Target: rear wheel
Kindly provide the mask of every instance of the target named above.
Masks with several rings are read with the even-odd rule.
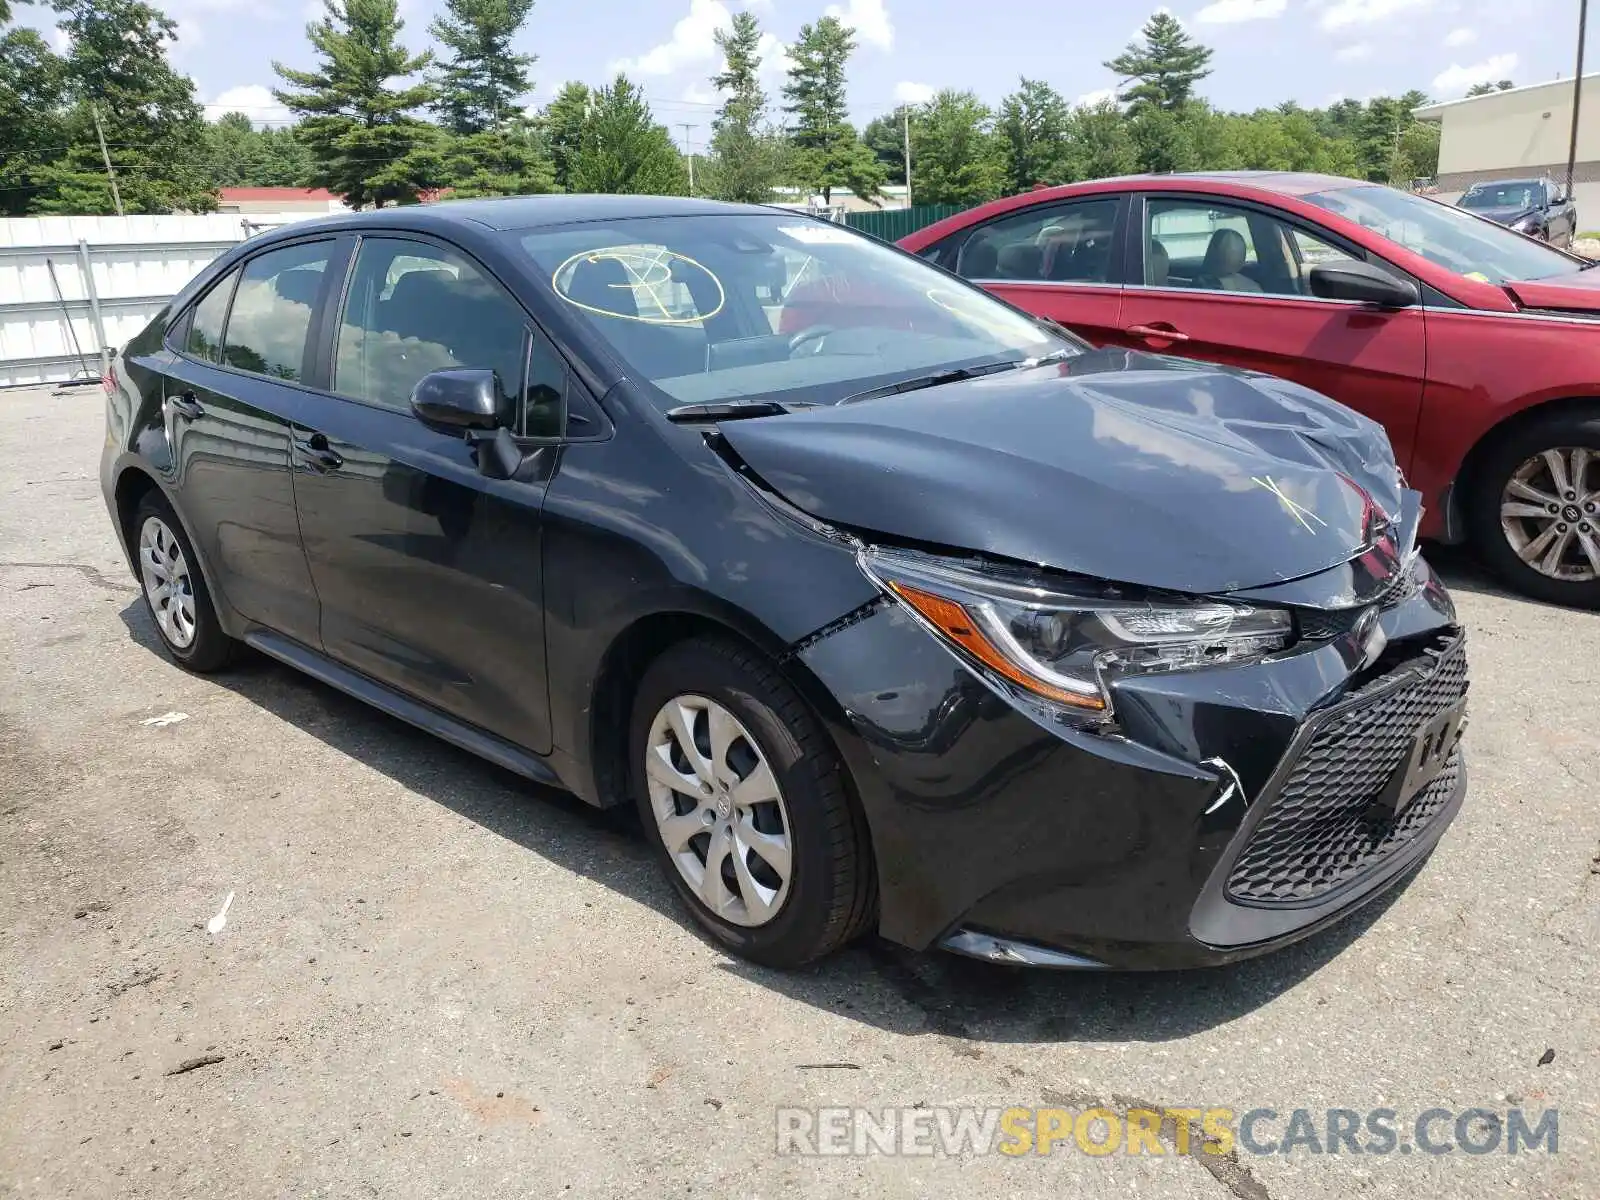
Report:
[[[770,966],[795,967],[830,953],[862,931],[871,918],[874,894],[865,826],[847,793],[842,764],[819,722],[789,684],[766,660],[737,644],[697,638],[670,649],[647,670],[636,697],[630,740],[634,788],[647,838],[654,844],[668,879],[701,926],[733,952]]]
[[[222,631],[191,545],[169,503],[153,491],[141,500],[134,514],[132,529],[143,596],[168,653],[181,665],[200,674],[220,669],[230,661],[238,644]]]
[[[1489,451],[1479,469],[1471,513],[1476,541],[1486,561],[1510,586],[1529,596],[1559,604],[1600,608],[1600,411],[1554,414],[1514,432]]]

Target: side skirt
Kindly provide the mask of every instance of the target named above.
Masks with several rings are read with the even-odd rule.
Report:
[[[282,635],[257,628],[246,633],[243,640],[253,648],[308,675],[413,726],[535,782],[564,789],[565,785],[544,759],[512,743],[422,703],[335,662],[320,653]]]

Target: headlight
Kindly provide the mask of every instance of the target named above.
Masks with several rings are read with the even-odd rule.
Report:
[[[1019,573],[977,572],[934,558],[873,549],[860,554],[860,568],[960,659],[1011,694],[1092,720],[1111,718],[1110,682],[1123,675],[1193,669],[1258,659],[1290,644],[1292,623],[1288,612],[1209,599],[1123,597],[1110,588],[1072,592],[1043,586]]]

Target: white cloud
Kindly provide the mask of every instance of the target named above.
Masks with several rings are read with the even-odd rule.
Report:
[[[1356,43],[1339,49],[1334,56],[1337,61],[1348,63],[1360,61],[1370,58],[1374,50],[1369,43]]]
[[[1325,8],[1320,19],[1321,28],[1331,31],[1367,25],[1383,24],[1393,18],[1412,11],[1431,7],[1435,0],[1338,0]]]
[[[70,55],[74,41],[71,36],[66,30],[56,27],[51,32],[50,39],[55,52],[59,55],[64,57]]]
[[[1204,24],[1225,24],[1277,18],[1283,14],[1287,6],[1287,0],[1215,0],[1196,14],[1195,21]]]
[[[788,54],[789,46],[771,33],[763,32],[758,42],[757,53],[761,63],[760,72],[764,79],[770,82],[783,80],[793,63]]]
[[[1115,101],[1117,90],[1114,86],[1095,90],[1079,95],[1073,102],[1073,108],[1086,108],[1093,107],[1108,101]]]
[[[894,30],[883,0],[847,0],[846,5],[830,4],[825,10],[825,15],[836,17],[845,25],[854,30],[859,42],[886,50],[892,49]]]
[[[1493,82],[1510,77],[1519,61],[1516,53],[1506,53],[1492,56],[1481,62],[1465,66],[1453,64],[1434,78],[1433,89],[1440,93],[1463,92],[1476,84]]]
[[[714,62],[717,57],[715,33],[731,26],[732,16],[728,7],[720,0],[690,0],[689,13],[675,24],[669,41],[652,48],[636,58],[615,60],[609,65],[608,74],[619,71],[638,76],[666,76],[687,68]]]
[[[241,112],[257,123],[270,122],[279,123],[293,120],[293,115],[273,97],[269,88],[258,84],[234,86],[219,94],[214,101],[203,105],[208,120],[216,121],[229,112]]]
[[[1474,29],[1464,27],[1453,30],[1448,33],[1444,41],[1445,46],[1451,48],[1458,48],[1472,44],[1477,40],[1478,34]]]
[[[685,103],[697,105],[717,105],[720,101],[719,95],[708,86],[694,81],[685,87],[681,94],[680,99]]]
[[[923,83],[907,81],[903,81],[896,84],[894,91],[896,101],[902,104],[920,105],[928,102],[934,98],[937,89],[931,85]]]
[[[198,22],[189,17],[181,17],[176,20],[176,31],[172,37],[165,39],[167,52],[174,60],[180,61],[204,43],[204,34]]]

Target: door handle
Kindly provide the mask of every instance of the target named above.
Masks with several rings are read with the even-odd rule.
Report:
[[[1157,325],[1139,324],[1127,328],[1124,332],[1129,335],[1149,340],[1159,340],[1173,342],[1185,342],[1191,339],[1188,335],[1173,328],[1164,328]]]
[[[297,457],[310,469],[320,472],[336,470],[343,466],[343,457],[330,447],[327,437],[321,433],[314,433],[305,438],[295,437],[292,441],[293,448]]]
[[[195,420],[204,416],[204,410],[191,390],[166,397],[167,403],[173,412],[190,420]]]

